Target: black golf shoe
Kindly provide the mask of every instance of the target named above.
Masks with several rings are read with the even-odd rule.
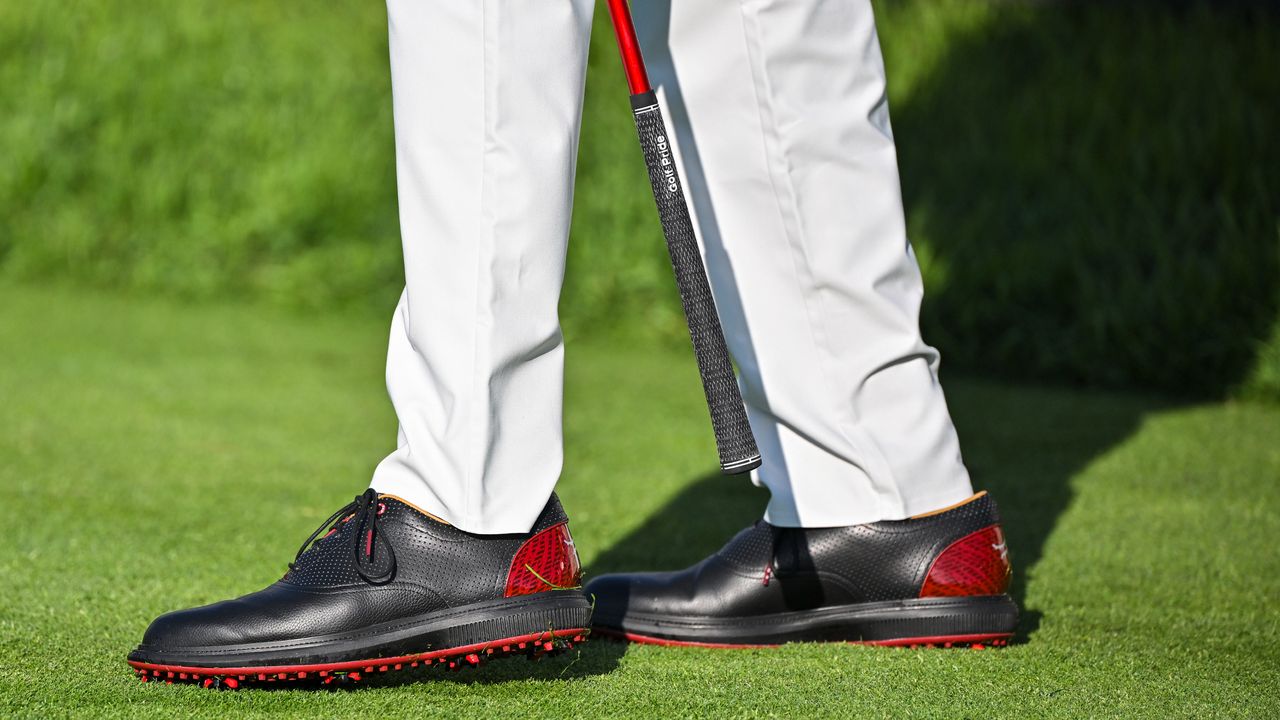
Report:
[[[995,502],[984,492],[959,505],[917,518],[844,527],[813,529],[779,528],[762,521],[741,532],[717,553],[684,571],[615,574],[598,577],[588,584],[587,593],[595,597],[594,625],[596,632],[645,643],[726,647],[763,646],[800,641],[838,641],[885,645],[1004,645],[1014,632],[1018,610],[1007,592],[1011,570]]]
[[[149,626],[140,645],[127,659],[143,681],[196,682],[205,686],[233,688],[245,683],[279,681],[349,682],[369,673],[434,664],[455,667],[478,664],[491,657],[552,652],[583,638],[590,625],[591,606],[579,586],[580,568],[563,509],[554,495],[529,533],[521,535],[476,535],[458,530],[395,497],[368,491],[332,515],[303,545],[285,577],[267,588],[240,598],[162,615]]]

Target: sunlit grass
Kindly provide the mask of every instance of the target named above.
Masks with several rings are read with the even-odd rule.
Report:
[[[298,543],[321,518],[362,489],[373,466],[394,444],[394,420],[381,385],[386,323],[363,316],[309,316],[240,305],[197,305],[0,286],[0,500],[10,528],[0,553],[0,716],[227,717],[892,717],[1275,716],[1280,709],[1280,556],[1271,551],[1280,535],[1280,408],[1246,403],[1186,405],[1139,395],[1092,393],[945,378],[974,480],[1001,502],[1024,613],[1019,644],[1002,651],[925,652],[819,644],[742,652],[622,646],[597,639],[567,656],[535,664],[513,659],[469,673],[426,672],[382,678],[355,692],[247,691],[228,693],[137,683],[123,659],[156,613],[256,590],[279,578]],[[684,351],[576,342],[568,346],[567,464],[560,488],[588,574],[627,568],[675,568],[691,562],[759,515],[765,499],[741,478],[719,478],[693,362]]]

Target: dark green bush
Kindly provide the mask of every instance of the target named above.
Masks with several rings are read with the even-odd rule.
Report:
[[[927,271],[926,333],[952,366],[1105,385],[1136,385],[1184,392],[1280,396],[1280,217],[1280,153],[1273,137],[1280,128],[1280,26],[1261,11],[1153,4],[995,4],[924,0],[879,4],[912,235]],[[228,0],[139,5],[123,0],[38,1],[0,5],[0,276],[37,281],[55,280],[194,298],[248,297],[306,309],[364,306],[387,312],[401,285],[384,15],[381,3],[335,1],[286,4]],[[561,309],[571,333],[638,331],[680,343],[680,312],[644,180],[606,19],[600,12],[592,55],[568,278]]]

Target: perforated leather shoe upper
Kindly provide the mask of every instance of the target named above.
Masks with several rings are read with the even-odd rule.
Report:
[[[585,590],[596,597],[595,622],[606,625],[632,614],[675,617],[748,617],[842,605],[919,597],[939,557],[952,545],[978,532],[999,532],[996,503],[984,493],[951,510],[928,517],[835,528],[780,528],[761,521],[739,533],[716,553],[688,569],[671,572],[645,572],[604,575],[591,581]],[[1008,578],[1007,559],[1000,547],[974,559],[984,564],[973,576],[990,583],[993,594],[1003,592]]]
[[[377,512],[375,533],[362,517],[339,518],[332,531],[304,550],[281,580],[262,590],[243,597],[162,615],[146,630],[142,648],[202,648],[268,642],[288,643],[293,638],[352,632],[378,624],[520,594],[578,585],[579,567],[566,526],[567,518],[557,498],[553,495],[529,533],[520,535],[474,535],[437,520],[394,496],[374,496],[368,513]]]

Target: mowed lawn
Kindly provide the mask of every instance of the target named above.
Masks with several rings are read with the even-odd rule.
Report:
[[[0,716],[236,717],[269,716],[458,718],[619,716],[850,717],[1280,716],[1280,407],[1203,403],[944,377],[974,478],[1002,502],[1024,615],[1018,644],[1003,650],[919,651],[824,644],[737,651],[653,648],[597,640],[563,656],[532,663],[517,659],[455,674],[435,670],[384,675],[350,691],[252,690],[230,693],[138,683],[122,660],[152,617],[161,612],[255,590],[279,578],[297,545],[328,513],[364,488],[371,468],[394,442],[394,420],[382,388],[386,317],[293,315],[246,306],[195,306],[66,291],[0,286],[0,495],[7,529],[0,550]],[[766,498],[742,479],[715,477],[711,441],[692,362],[684,351],[569,339],[566,463],[561,490],[589,574],[628,568],[678,568],[697,559],[758,516]]]

